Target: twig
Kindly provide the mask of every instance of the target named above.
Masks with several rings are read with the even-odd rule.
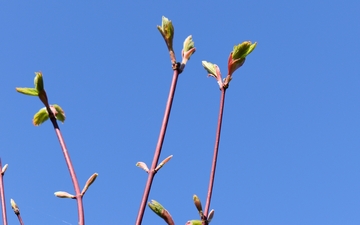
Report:
[[[0,159],[0,194],[2,210],[3,225],[7,225],[8,224],[7,221],[6,207],[5,200],[4,186],[3,179],[4,174],[2,170],[3,167],[2,166],[1,157]]]
[[[49,116],[54,128],[64,155],[65,160],[71,177],[74,188],[75,191],[77,204],[78,212],[79,225],[85,225],[84,212],[82,197],[78,181],[73,165],[71,161],[70,156],[65,143],[56,119],[54,115],[48,106],[47,107],[47,111],[48,109]]]
[[[220,139],[221,130],[224,105],[225,98],[226,88],[222,87],[221,90],[220,104],[218,120],[215,143],[214,149],[214,153],[212,162],[212,166],[210,176],[210,178],[208,190],[204,214],[207,218],[209,210],[212,194],[213,187],[214,183],[215,174],[217,161],[218,151]]]
[[[147,181],[141,202],[136,221],[136,225],[141,225],[146,205],[150,191],[153,180],[156,173],[155,169],[158,163],[165,135],[170,114],[171,109],[175,91],[178,78],[179,74],[179,70],[175,68],[172,81],[168,98],[164,116],[158,140],[151,167],[148,173],[148,177]]]

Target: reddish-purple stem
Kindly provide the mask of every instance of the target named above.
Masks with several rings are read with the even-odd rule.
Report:
[[[1,201],[2,211],[3,225],[7,225],[8,224],[7,221],[6,207],[5,200],[4,186],[3,179],[4,174],[2,172],[2,167],[3,169],[1,159],[0,157],[0,193]]]
[[[172,81],[168,98],[164,116],[159,136],[151,167],[148,173],[148,177],[147,181],[140,206],[137,217],[136,221],[136,225],[141,225],[146,205],[150,191],[153,180],[156,172],[155,169],[158,163],[163,143],[166,131],[170,113],[174,96],[175,91],[178,78],[179,72],[178,70],[174,70],[173,78]]]
[[[17,215],[20,225],[24,225],[24,224],[21,217],[20,213],[18,214]]]
[[[222,87],[221,91],[220,104],[219,112],[217,129],[214,149],[214,153],[212,162],[212,166],[210,176],[210,178],[208,190],[204,214],[207,218],[209,210],[212,194],[213,187],[214,183],[215,174],[217,161],[218,151],[220,139],[221,130],[223,113],[225,97],[226,89]]]
[[[54,117],[52,113],[49,112],[50,118],[55,130],[57,136],[64,155],[65,160],[71,177],[74,188],[76,195],[77,207],[78,209],[79,225],[85,225],[84,215],[84,211],[82,197],[80,190],[80,188],[78,182],[73,165],[71,161],[70,156],[60,130],[57,122],[55,117]]]

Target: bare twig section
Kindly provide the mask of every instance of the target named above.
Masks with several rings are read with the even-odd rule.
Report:
[[[7,221],[6,207],[5,200],[5,195],[3,179],[5,172],[8,166],[8,164],[6,164],[3,168],[2,166],[1,157],[0,159],[0,171],[1,169],[0,178],[0,197],[1,201],[2,213],[3,224],[6,225],[8,224]]]

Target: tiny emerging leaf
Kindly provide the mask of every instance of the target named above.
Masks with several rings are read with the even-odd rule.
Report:
[[[216,65],[206,61],[202,61],[202,64],[205,69],[206,69],[209,74],[209,76],[213,76],[213,77],[217,78],[217,76]]]
[[[65,114],[61,107],[59,105],[53,104],[55,105],[51,105],[56,109],[57,112],[55,116],[57,120],[61,121],[63,124],[65,120]]]

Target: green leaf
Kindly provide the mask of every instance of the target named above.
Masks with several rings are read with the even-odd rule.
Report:
[[[55,105],[52,105],[56,110],[57,111],[56,116],[55,114],[57,120],[61,121],[63,124],[65,120],[65,114],[61,107],[59,105],[53,104]]]
[[[211,62],[203,61],[202,60],[202,64],[205,69],[206,69],[210,76],[212,76],[216,78],[217,78],[216,68],[215,64],[209,63]]]
[[[47,111],[45,107],[41,109],[34,115],[33,122],[33,124],[36,126],[38,126],[44,122],[49,119],[49,116]]]
[[[252,52],[255,48],[257,44],[256,42],[252,44],[251,43],[250,41],[246,41],[236,46],[234,46],[232,57],[233,60],[235,60],[239,59],[244,58]]]
[[[39,92],[43,91],[44,89],[43,77],[41,72],[35,72],[36,76],[35,75],[34,81],[35,89]]]
[[[38,92],[37,89],[33,88],[16,88],[16,91],[23,94],[33,96],[38,96]]]
[[[200,220],[190,220],[192,221],[188,221],[185,225],[202,225],[202,221]]]

